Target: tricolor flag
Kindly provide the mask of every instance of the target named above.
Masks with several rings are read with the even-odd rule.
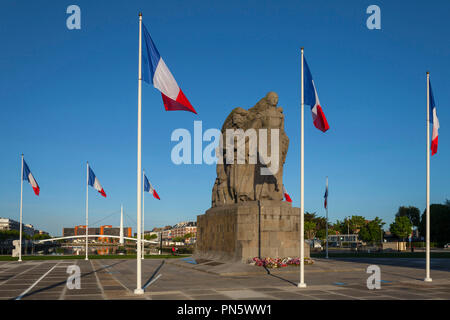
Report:
[[[433,125],[431,146],[432,154],[433,155],[437,153],[438,145],[438,138],[439,120],[438,120],[436,107],[433,94],[431,84],[431,80],[429,84],[430,100],[430,121]]]
[[[31,172],[25,160],[23,160],[23,180],[27,180],[29,182],[33,189],[35,194],[38,196],[39,196],[40,188],[34,177]]]
[[[328,191],[328,180],[327,178],[326,187],[326,188],[324,196],[324,208],[327,209],[327,205]]]
[[[88,184],[93,187],[104,197],[106,197],[106,194],[100,183],[98,179],[91,168],[89,166],[89,175]]]
[[[156,191],[151,184],[145,174],[144,175],[144,192],[148,192],[152,194],[156,199],[160,200],[160,198]]]
[[[284,185],[283,186],[283,191],[284,197],[286,201],[292,203],[292,200],[287,191]]]
[[[149,84],[153,84],[155,88],[161,92],[164,105],[167,111],[178,110],[190,111],[196,114],[196,112],[178,85],[158,51],[149,33],[144,24],[142,24],[143,35],[144,41],[142,47],[142,79]]]
[[[320,105],[320,102],[318,96],[316,87],[309,68],[305,58],[304,59],[304,103],[310,106],[312,114],[314,126],[323,132],[326,132],[329,128],[328,122]]]

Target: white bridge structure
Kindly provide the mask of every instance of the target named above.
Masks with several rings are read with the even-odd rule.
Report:
[[[36,243],[52,242],[53,241],[71,239],[81,238],[85,238],[85,239],[89,237],[94,238],[112,238],[119,239],[119,244],[124,244],[124,240],[138,241],[137,240],[137,238],[135,238],[125,237],[123,233],[123,205],[121,205],[120,227],[120,236],[110,235],[79,235],[62,237],[46,239],[36,241]],[[153,241],[141,239],[142,245],[146,243],[153,244],[157,244],[160,242],[156,241]],[[86,245],[86,250],[87,248],[87,243]]]
[[[70,236],[54,238],[46,239],[35,241],[36,243],[40,243],[69,239],[82,238],[86,239],[86,235],[78,235],[76,236]],[[112,238],[121,239],[121,237],[120,236],[108,235],[87,235],[87,237],[96,238]],[[141,239],[142,242],[152,244],[159,244],[159,242],[158,241],[154,241]],[[137,238],[124,237],[122,238],[126,240],[137,241]]]

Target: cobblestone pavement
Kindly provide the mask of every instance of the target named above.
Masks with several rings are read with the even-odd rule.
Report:
[[[305,266],[305,280],[308,288],[297,288],[299,273],[298,267],[289,267],[278,270],[265,270],[259,267],[243,265],[229,265],[209,260],[175,259],[145,259],[142,264],[142,283],[145,287],[145,294],[137,297],[133,292],[136,287],[136,260],[112,260],[108,259],[43,261],[0,262],[0,299],[78,300],[117,299],[179,300],[315,300],[357,300],[361,299],[394,300],[450,299],[450,259],[432,259],[432,283],[423,282],[425,265],[423,259],[315,259],[315,264]],[[369,275],[366,271],[369,265],[378,265],[381,270],[381,290],[368,290],[366,283]],[[81,289],[69,289],[66,284],[68,276],[67,269],[70,265],[78,265],[81,271]]]

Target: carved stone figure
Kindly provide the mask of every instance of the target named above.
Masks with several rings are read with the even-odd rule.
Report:
[[[284,116],[282,107],[277,107],[278,101],[278,95],[274,92],[270,92],[254,106],[247,110],[239,107],[234,109],[226,119],[222,127],[223,145],[223,150],[219,151],[224,163],[217,163],[217,175],[212,194],[212,207],[216,207],[249,201],[264,200],[283,201],[282,185],[283,169],[289,144],[289,140],[284,130]],[[226,148],[227,134],[231,131],[237,136],[243,139],[236,138],[232,148]],[[256,133],[256,157],[252,158],[253,150],[250,145],[252,131]],[[244,150],[243,164],[238,163],[238,150]],[[270,168],[273,174],[262,174],[264,168]],[[267,151],[261,149],[261,144],[267,144]],[[263,133],[260,129],[266,129],[267,135]],[[230,164],[227,160],[227,156],[232,160]],[[234,154],[232,158],[230,151]],[[267,161],[276,159],[277,161]]]

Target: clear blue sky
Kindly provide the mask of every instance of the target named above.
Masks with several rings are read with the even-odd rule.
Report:
[[[329,212],[331,221],[356,214],[372,218],[378,216],[391,223],[399,205],[412,205],[425,209],[426,71],[430,71],[440,124],[438,154],[431,159],[431,202],[441,203],[450,197],[448,164],[450,156],[450,82],[449,1],[367,1],[363,0],[283,1],[78,1],[2,1],[0,5],[0,178],[0,216],[19,219],[20,179],[20,154],[23,153],[41,188],[41,195],[37,198],[28,184],[24,185],[24,221],[59,236],[63,227],[85,223],[85,164],[89,161],[107,194],[106,200],[90,188],[90,221],[94,222],[112,213],[118,213],[101,222],[118,225],[120,204],[124,204],[126,214],[136,221],[136,168],[138,41],[138,12],[143,11],[144,20],[162,56],[198,114],[164,111],[160,93],[151,86],[143,83],[143,165],[162,199],[158,201],[146,194],[146,229],[194,219],[210,207],[211,192],[215,177],[215,165],[174,165],[170,159],[170,151],[176,143],[169,141],[172,130],[179,128],[193,129],[193,120],[203,120],[203,129],[220,128],[226,116],[235,107],[249,108],[269,91],[276,91],[286,116],[285,129],[290,141],[283,180],[294,201],[294,206],[299,206],[300,180],[299,160],[300,114],[300,47],[304,46],[307,59],[317,86],[321,103],[331,128],[325,135],[313,127],[309,110],[305,108],[305,209],[324,216],[323,199],[325,176],[330,176]],[[367,30],[365,9],[373,3],[381,7],[381,30]],[[81,7],[81,30],[68,30],[66,9],[71,3]],[[127,225],[135,227],[131,219],[126,218]]]

